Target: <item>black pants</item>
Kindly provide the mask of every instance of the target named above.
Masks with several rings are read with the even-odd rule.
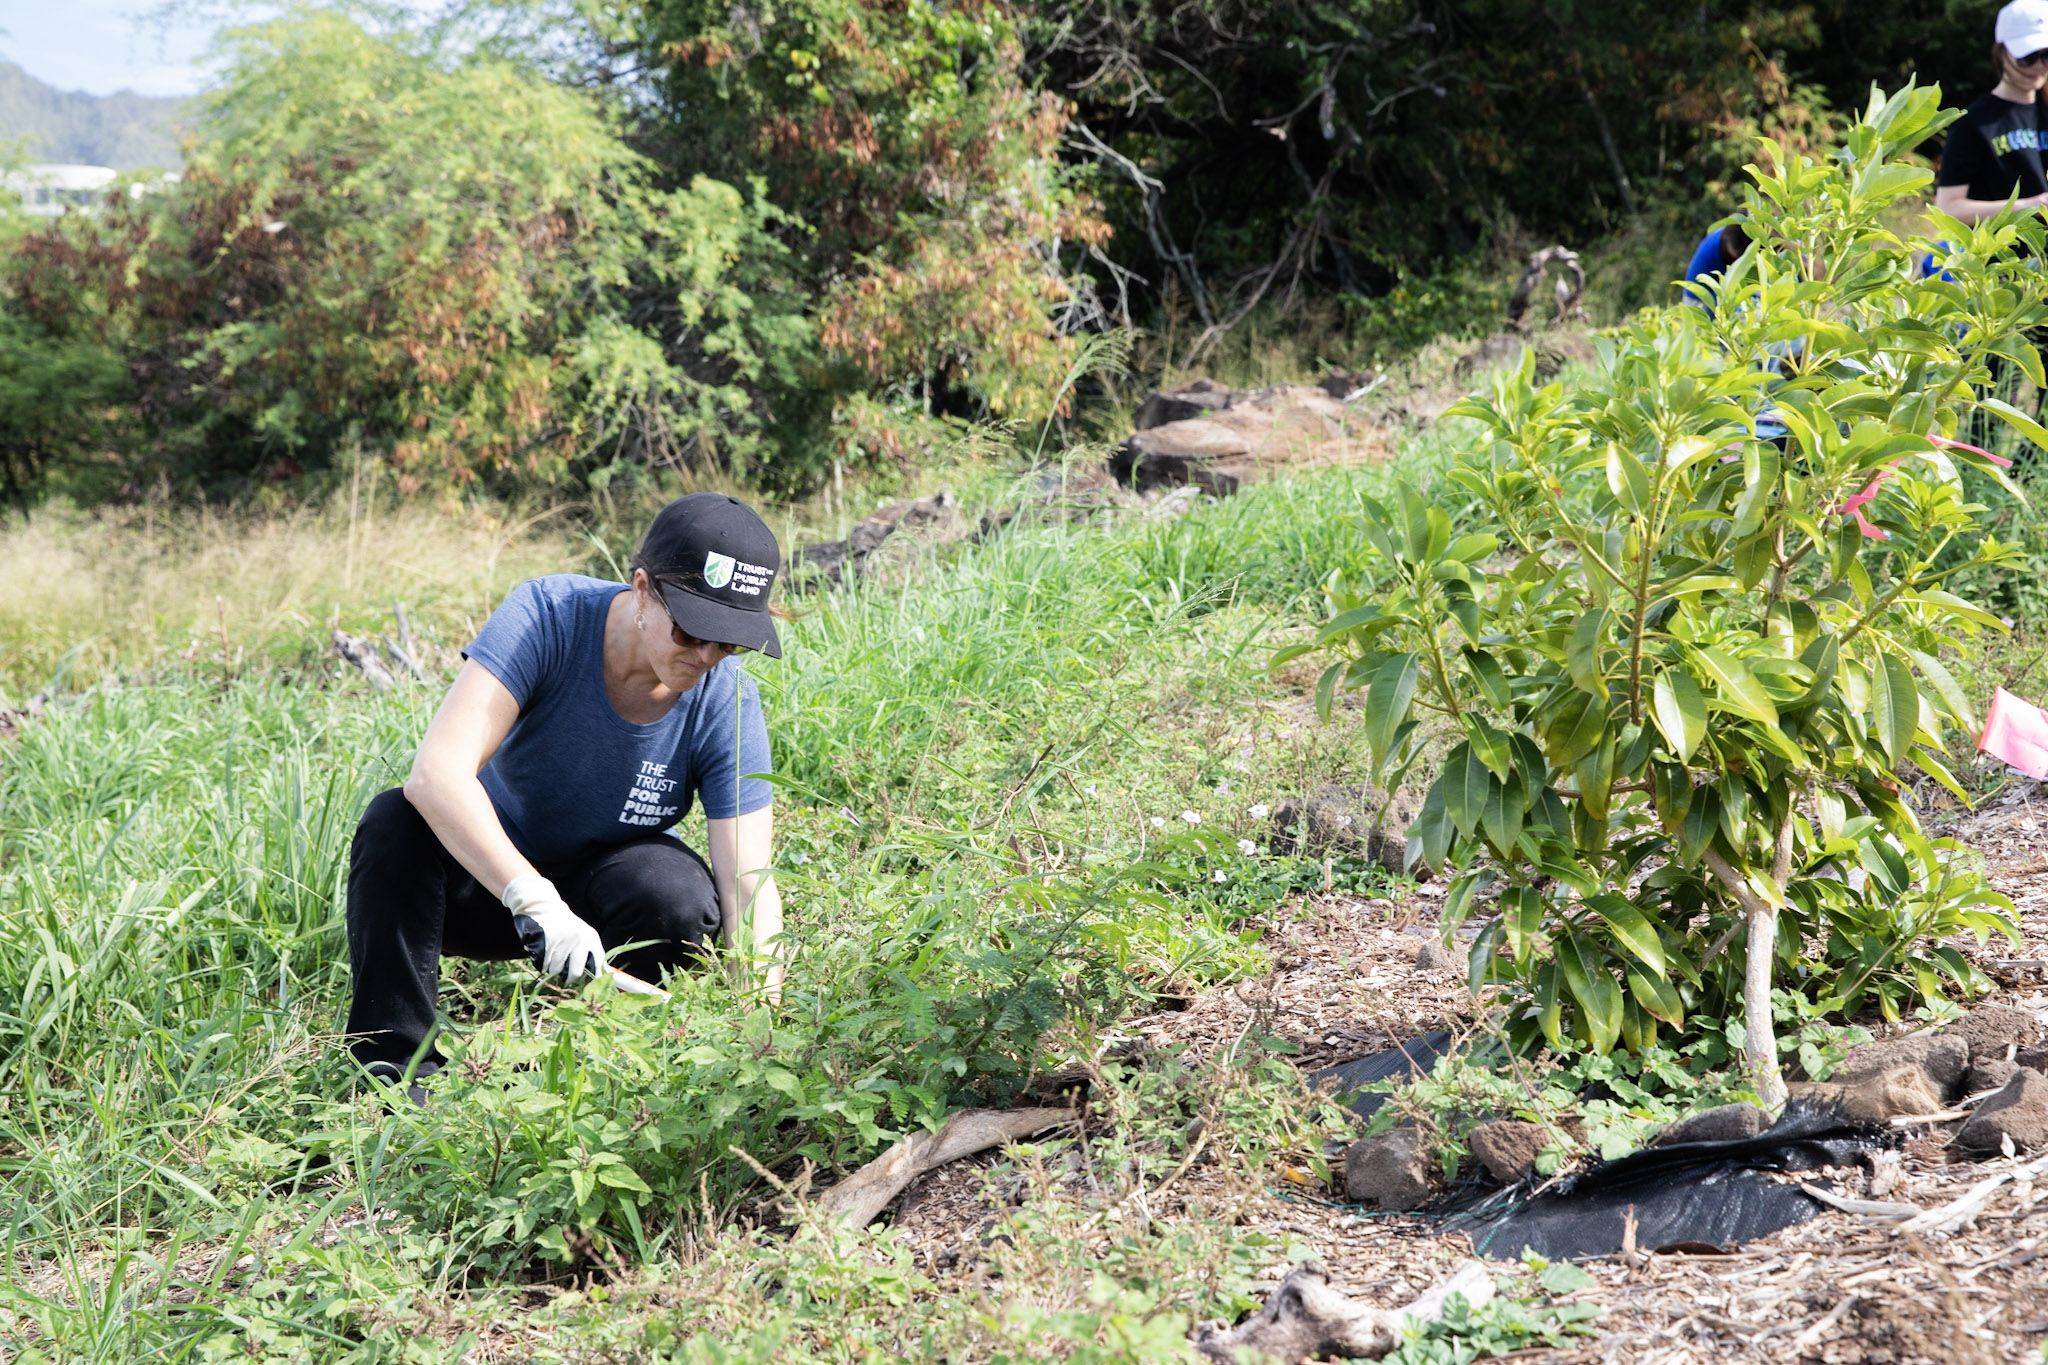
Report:
[[[514,960],[526,957],[506,909],[450,854],[400,789],[375,796],[360,819],[351,848],[347,897],[347,925],[354,990],[347,1025],[352,1051],[362,1063],[387,1062],[402,1068],[419,1056],[423,1073],[438,1066],[441,1058],[426,1049],[436,1028],[439,966],[443,954],[482,960]],[[721,916],[712,875],[700,856],[670,836],[651,833],[570,863],[540,867],[573,911],[597,930],[608,952],[623,944],[653,941],[609,960],[643,980],[658,981],[663,970],[695,962],[721,927]]]

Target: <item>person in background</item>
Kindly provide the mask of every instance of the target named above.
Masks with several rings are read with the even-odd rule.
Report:
[[[424,737],[404,785],[372,798],[356,829],[349,862],[346,917],[354,991],[346,1028],[353,1054],[371,1077],[426,1101],[420,1082],[442,1065],[433,1043],[441,956],[491,960],[530,959],[544,974],[572,983],[618,968],[647,980],[699,960],[715,934],[732,946],[743,916],[750,920],[752,950],[768,956],[767,994],[779,995],[782,904],[769,868],[772,834],[769,740],[755,683],[733,655],[752,650],[781,657],[769,597],[781,558],[774,536],[748,506],[723,494],[695,493],[672,502],[656,516],[633,560],[630,584],[568,574],[531,579],[513,590],[480,630]],[[706,812],[709,862],[668,833],[696,801]]]
[[[1973,226],[2007,209],[2035,211],[2048,204],[2048,176],[2044,176],[2042,153],[2044,141],[2039,92],[2048,79],[2048,0],[2011,0],[1997,14],[1992,58],[1999,80],[1992,90],[1969,105],[1960,119],[1949,128],[1939,164],[1935,208]]]
[[[1722,274],[1740,257],[1749,245],[1749,237],[1741,223],[1728,223],[1711,229],[1697,246],[1688,264],[1685,275],[1685,302],[1705,307],[1710,305],[1714,295],[1713,285],[1706,278]]]

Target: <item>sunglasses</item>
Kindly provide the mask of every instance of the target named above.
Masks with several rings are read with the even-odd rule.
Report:
[[[670,618],[672,640],[678,647],[701,650],[707,648],[714,650],[723,657],[752,652],[751,647],[725,642],[702,640],[686,632],[675,622],[673,615],[657,585],[654,595],[661,604],[664,614]]]
[[[2035,67],[2048,63],[2048,48],[2044,48],[2032,52],[2024,56],[2013,58],[2016,64],[2025,67]]]

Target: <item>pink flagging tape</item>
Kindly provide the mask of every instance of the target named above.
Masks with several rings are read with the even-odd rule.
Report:
[[[2037,780],[2048,780],[2048,711],[2017,698],[2000,687],[1995,692],[1977,748]]]

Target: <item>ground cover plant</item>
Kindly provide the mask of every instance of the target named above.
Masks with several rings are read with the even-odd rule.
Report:
[[[2005,900],[1966,867],[1954,842],[1927,838],[1895,773],[1912,766],[1963,798],[1942,758],[1945,732],[1976,733],[1973,705],[1942,659],[1999,618],[1947,589],[1958,576],[2014,567],[2018,556],[1986,530],[1958,469],[2005,484],[2004,459],[1956,439],[1974,412],[2000,420],[2034,443],[2048,438],[2031,416],[1986,393],[1993,359],[2039,374],[2027,332],[2044,314],[2023,280],[2042,239],[2033,221],[1966,230],[1944,222],[1956,269],[1923,279],[1918,264],[1936,241],[1888,229],[1886,213],[1930,179],[1901,156],[1944,122],[1937,91],[1908,88],[1872,104],[1825,161],[1770,152],[1745,197],[1756,243],[1720,282],[1710,306],[1648,311],[1601,342],[1601,361],[1579,385],[1536,385],[1528,365],[1452,411],[1481,421],[1486,434],[1447,477],[1484,503],[1484,515],[1458,519],[1411,489],[1364,508],[1362,535],[1380,557],[1364,579],[1338,588],[1319,644],[1343,655],[1323,676],[1323,696],[1361,687],[1376,771],[1405,772],[1440,735],[1449,745],[1409,840],[1420,864],[1461,873],[1446,906],[1446,928],[1465,922],[1482,891],[1495,913],[1471,945],[1472,977],[1513,987],[1515,1044],[1647,1050],[1662,1032],[1740,1016],[1752,1082],[1769,1103],[1783,1103],[1773,1016],[1838,1017],[1872,1002],[1885,1019],[1989,984],[1943,936],[2018,936]]]

